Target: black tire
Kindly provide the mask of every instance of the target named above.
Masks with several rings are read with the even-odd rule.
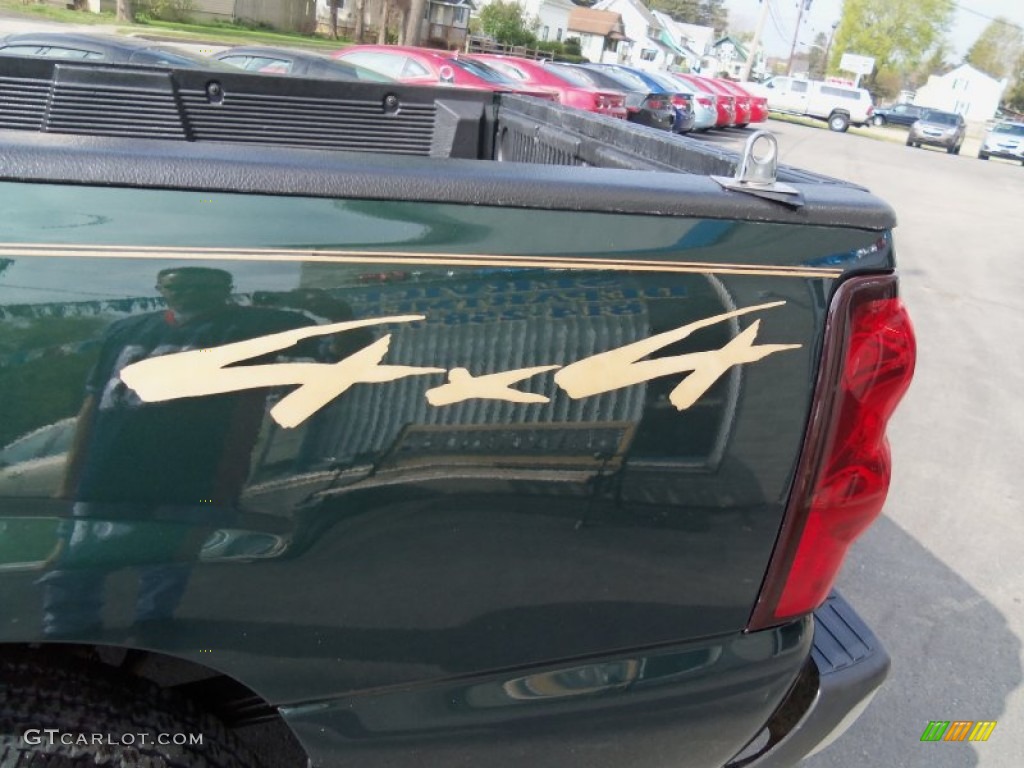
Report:
[[[979,151],[978,156],[978,158],[985,161],[989,160],[989,155],[983,151]]]
[[[887,123],[884,117],[880,115],[877,115],[873,117],[871,122],[873,126],[879,127],[883,126]]]
[[[828,123],[829,129],[836,132],[846,132],[850,125],[850,120],[848,116],[842,113],[837,112],[829,116]]]
[[[956,153],[957,152],[957,148],[954,144],[954,146],[950,146],[946,148],[947,154],[951,155]]]
[[[953,153],[955,155],[959,155],[961,150],[961,145],[957,144],[954,148]]]
[[[913,141],[908,137],[906,141],[906,146],[910,147],[914,147],[915,145]]]
[[[21,659],[0,659],[0,768],[88,768],[95,765],[125,767],[143,765],[154,768],[258,768],[264,763],[218,720],[197,708],[193,703],[146,681],[121,675],[117,668],[85,663],[51,664],[30,656]],[[160,744],[156,743],[161,734],[186,736],[186,744]],[[192,734],[202,735],[202,745],[187,743]],[[92,734],[101,734],[105,743],[91,745]],[[42,729],[56,729],[60,735],[48,736]],[[142,735],[150,736],[145,744]]]

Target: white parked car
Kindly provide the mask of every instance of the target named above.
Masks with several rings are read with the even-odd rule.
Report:
[[[1024,162],[1024,123],[1016,122],[1001,122],[992,127],[986,135],[978,154],[979,159],[987,160],[991,157],[995,157]]]
[[[832,131],[845,132],[851,124],[861,126],[868,124],[872,117],[874,105],[871,95],[863,88],[798,78],[779,76],[765,82],[763,93],[767,95],[769,110],[777,112],[809,117],[826,121]]]

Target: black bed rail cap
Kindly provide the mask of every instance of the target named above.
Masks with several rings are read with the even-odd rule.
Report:
[[[329,80],[213,70],[140,67],[89,62],[67,62],[34,57],[0,56],[0,128],[64,134],[285,146],[422,156],[480,158],[485,118],[495,97],[490,92],[448,87],[431,87],[392,83]]]

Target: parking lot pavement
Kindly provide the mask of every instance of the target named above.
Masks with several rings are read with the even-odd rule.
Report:
[[[1022,667],[1024,628],[1024,570],[1019,566],[1024,536],[1024,474],[1019,469],[1024,445],[1024,293],[1024,252],[1019,233],[1019,207],[1024,195],[1024,176],[1018,164],[983,162],[965,152],[959,156],[771,120],[768,126],[778,137],[782,162],[862,184],[894,206],[899,221],[894,237],[903,295],[916,326],[919,348],[917,375],[889,430],[894,462],[893,484],[883,518],[854,546],[838,585],[887,646],[894,660],[890,678],[862,717],[836,744],[805,762],[806,768],[849,768],[853,766],[1004,767],[1019,764],[1024,750]],[[996,728],[986,743],[921,743],[921,735],[930,720],[997,721]]]
[[[745,129],[732,128],[711,130],[705,133],[690,134],[695,138],[740,150],[751,131],[758,130],[781,131],[785,125],[801,125],[786,119],[770,118],[768,122],[749,126]],[[872,126],[853,130],[847,134],[838,134],[872,141],[883,142],[905,146],[908,130],[905,126]],[[968,123],[968,130],[959,156],[976,159],[989,125],[988,123]],[[922,151],[947,154],[941,147],[918,147],[916,151]],[[827,126],[823,122],[809,129],[827,131]]]

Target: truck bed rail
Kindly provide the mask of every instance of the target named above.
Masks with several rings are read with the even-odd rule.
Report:
[[[739,154],[704,142],[527,97],[446,87],[427,87],[388,83],[345,82],[231,72],[122,66],[5,56],[0,57],[0,129],[77,135],[279,146],[442,158],[458,158],[728,176],[735,174]],[[778,174],[781,181],[844,184],[837,180],[786,167]]]

